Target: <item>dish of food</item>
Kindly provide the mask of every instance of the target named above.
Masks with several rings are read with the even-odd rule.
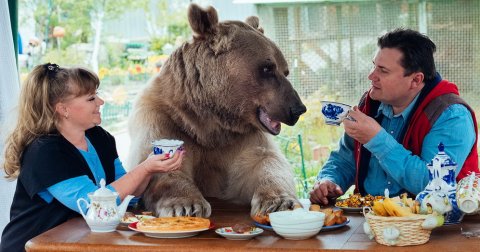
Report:
[[[128,228],[134,231],[140,232],[142,233],[146,236],[156,238],[183,238],[190,237],[194,236],[198,234],[202,231],[208,230],[209,228],[210,227],[193,230],[183,231],[144,231],[137,228],[137,224],[140,222],[136,222],[128,225]]]
[[[341,209],[345,212],[352,213],[362,213],[363,209],[363,207],[338,207]]]
[[[232,227],[226,227],[222,228],[219,228],[215,230],[216,233],[230,240],[247,240],[259,235],[265,231],[262,229],[257,227],[253,227],[251,230],[246,232],[240,233],[235,232]]]
[[[266,230],[273,231],[273,229],[271,225],[269,224],[262,224],[255,221],[254,224],[256,226],[262,228]]]
[[[202,230],[207,230],[210,226],[210,220],[205,218],[183,216],[181,217],[162,217],[146,219],[143,219],[137,222],[136,228],[144,232],[184,232]]]
[[[320,229],[320,233],[322,231],[328,231],[333,230],[346,226],[350,221],[350,219],[346,218],[348,219],[344,222],[340,224],[337,224],[329,226],[323,226],[321,230]]]
[[[357,208],[360,212],[364,206],[369,206],[369,207],[373,206],[374,199],[375,200],[379,200],[385,198],[382,196],[373,196],[369,194],[363,197],[361,194],[357,193],[349,196],[348,198],[336,201],[335,206],[343,209],[343,208],[351,208],[349,210],[353,210],[354,207],[356,212]],[[345,210],[347,211],[347,209],[344,209]]]
[[[329,226],[323,226],[321,230],[319,231],[328,231],[333,230],[346,226],[350,221],[351,220],[347,218],[346,221],[340,224],[336,224]],[[271,225],[267,224],[261,224],[257,222],[254,222],[255,226],[262,228],[266,230],[273,231],[273,229]]]
[[[137,222],[144,219],[148,219],[155,218],[154,216],[150,215],[145,215],[141,214],[143,215],[124,216],[121,220],[120,225],[127,226],[132,223]]]

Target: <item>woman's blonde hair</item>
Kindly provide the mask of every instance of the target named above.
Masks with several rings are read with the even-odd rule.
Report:
[[[47,64],[36,66],[24,81],[19,100],[18,117],[16,125],[13,131],[7,138],[5,148],[4,168],[7,178],[12,180],[18,177],[20,170],[20,161],[24,150],[33,140],[41,136],[49,134],[56,133],[56,125],[58,121],[58,113],[55,112],[55,105],[70,96],[76,97],[88,94],[94,93],[97,89],[99,85],[99,79],[94,73],[86,69],[80,68],[62,68],[55,64]]]

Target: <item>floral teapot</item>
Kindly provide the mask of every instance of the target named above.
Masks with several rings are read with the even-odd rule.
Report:
[[[112,191],[105,187],[105,180],[101,178],[100,185],[101,187],[93,193],[89,193],[90,203],[83,198],[77,199],[77,205],[83,217],[86,221],[92,232],[108,232],[115,231],[117,226],[125,213],[129,202],[135,196],[131,195],[126,196],[122,203],[118,207],[116,201],[118,193]],[[85,203],[88,209],[86,215],[81,206],[81,202]]]
[[[464,213],[458,207],[456,199],[456,186],[455,173],[457,165],[444,151],[444,146],[442,142],[438,146],[438,153],[427,166],[429,173],[429,182],[425,188],[426,189],[417,195],[416,200],[420,202],[420,213],[429,213],[429,206],[431,210],[444,215],[445,219],[445,224],[458,224],[463,218]]]

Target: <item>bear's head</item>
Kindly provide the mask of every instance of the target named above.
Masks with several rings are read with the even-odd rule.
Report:
[[[182,87],[177,87],[177,95],[184,94],[182,109],[188,106],[191,111],[190,116],[194,114],[209,124],[209,128],[216,127],[220,129],[240,134],[260,130],[276,135],[280,133],[282,123],[289,125],[294,125],[301,114],[305,113],[306,108],[287,78],[289,74],[288,65],[281,51],[271,40],[264,36],[257,17],[249,17],[246,22],[236,21],[219,22],[216,10],[212,7],[203,9],[193,3],[189,8],[188,19],[193,32],[193,40],[185,44],[171,55],[171,64],[176,65],[175,72],[179,67],[183,67],[184,71],[176,75],[174,83],[182,83]],[[164,71],[174,71],[173,67]]]

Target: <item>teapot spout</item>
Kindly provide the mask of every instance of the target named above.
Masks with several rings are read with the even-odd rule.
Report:
[[[134,197],[133,195],[127,195],[122,202],[118,207],[117,209],[118,211],[118,215],[120,219],[124,216],[125,213],[129,203]]]

